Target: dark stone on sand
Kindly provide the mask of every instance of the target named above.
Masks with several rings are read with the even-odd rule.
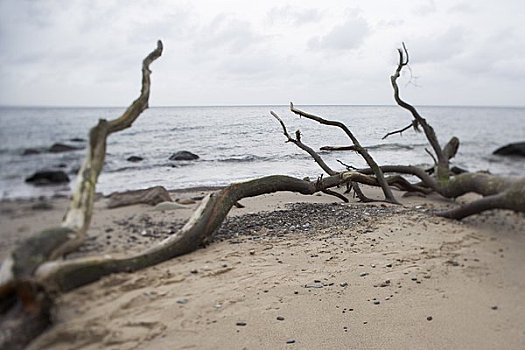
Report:
[[[41,152],[40,150],[33,148],[27,148],[29,149],[25,149],[22,154],[24,156],[38,154],[42,153]]]
[[[294,344],[295,342],[295,340],[293,339],[289,339],[285,342],[288,344]]]
[[[156,186],[147,189],[127,191],[128,192],[116,192],[112,193],[109,197],[108,208],[114,208],[138,204],[143,204],[156,205],[162,202],[166,202],[167,201],[171,202],[172,200],[168,192],[164,187],[160,186]]]
[[[81,149],[82,148],[71,146],[66,144],[58,143],[54,143],[48,150],[48,152],[53,153],[60,153],[73,151]]]
[[[43,170],[36,172],[31,176],[25,179],[25,182],[31,183],[37,186],[44,185],[51,185],[55,184],[68,183],[70,180],[66,173],[60,170]]]
[[[139,162],[143,160],[144,160],[144,158],[137,156],[131,156],[126,159],[126,160],[130,162]]]
[[[280,321],[283,321],[285,318],[282,316],[277,316],[277,318],[276,319]]]
[[[175,153],[170,156],[169,160],[180,161],[189,161],[199,159],[199,156],[195,154],[188,151],[180,151]]]
[[[245,326],[248,324],[245,322],[240,321],[235,323],[237,324],[235,325],[240,326]]]
[[[431,316],[429,316],[425,319],[427,319],[427,321],[432,321],[433,317]]]
[[[494,155],[509,156],[518,156],[525,157],[525,142],[519,142],[517,143],[512,143],[499,148],[493,152]]]

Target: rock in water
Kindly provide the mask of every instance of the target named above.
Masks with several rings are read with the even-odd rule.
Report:
[[[22,154],[24,156],[38,154],[42,153],[41,152],[40,150],[33,148],[27,148],[29,149],[25,149]]]
[[[171,155],[169,159],[170,160],[180,161],[183,160],[187,161],[199,159],[199,156],[195,154],[188,151],[180,151]]]
[[[127,191],[125,192],[117,192],[110,194],[108,204],[108,208],[114,208],[138,204],[143,204],[156,205],[162,202],[171,202],[172,200],[168,192],[164,187],[160,186],[156,186],[147,189]]]
[[[132,162],[139,162],[143,160],[144,158],[137,156],[131,156],[127,158],[127,161]]]
[[[41,185],[48,185],[66,183],[70,181],[69,177],[67,175],[64,171],[58,170],[44,170],[35,172],[32,176],[25,179],[25,182],[31,183],[38,186]]]
[[[54,143],[48,150],[49,152],[54,153],[59,153],[73,151],[81,149],[81,148],[76,147],[64,144],[58,143]]]
[[[492,153],[496,155],[509,156],[518,156],[525,157],[525,142],[520,142],[516,143],[512,143],[499,148]]]

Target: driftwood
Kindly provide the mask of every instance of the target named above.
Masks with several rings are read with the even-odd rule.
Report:
[[[355,151],[357,150],[356,146],[323,146],[319,148],[322,151]]]
[[[204,198],[199,206],[181,230],[153,247],[133,256],[123,257],[102,257],[86,258],[67,261],[48,262],[40,266],[36,273],[36,277],[39,281],[55,291],[67,291],[97,280],[106,275],[118,272],[130,272],[145,268],[187,253],[191,252],[208,243],[222,223],[233,206],[241,199],[266,194],[282,191],[289,191],[304,194],[313,194],[352,181],[368,178],[368,176],[357,172],[346,172],[313,181],[307,181],[284,175],[277,175],[269,176],[250,181],[232,184],[217,192],[210,194]]]
[[[411,127],[417,130],[422,129],[435,155],[436,161],[436,178],[424,176],[413,168],[390,168],[391,171],[414,175],[422,179],[422,184],[447,198],[455,198],[468,193],[474,193],[484,196],[482,198],[450,210],[437,214],[441,216],[453,219],[459,219],[491,209],[507,209],[525,213],[525,177],[504,177],[481,173],[451,172],[449,161],[456,154],[459,147],[459,140],[454,137],[443,147],[441,147],[434,130],[420,114],[415,107],[403,100],[400,96],[397,81],[403,68],[409,64],[408,50],[403,42],[402,48],[398,49],[399,57],[398,65],[391,79],[395,101],[401,107],[412,113],[413,119],[409,127],[387,134],[385,137],[401,132]]]
[[[386,202],[397,204],[399,203],[394,196],[385,178],[381,169],[372,157],[364,147],[362,147],[358,140],[344,123],[325,119],[315,115],[305,112],[294,107],[293,103],[290,103],[290,111],[300,116],[317,122],[323,125],[334,126],[340,128],[350,139],[355,147],[355,151],[362,157],[373,171],[377,180],[377,182],[380,186],[384,194]]]
[[[134,190],[127,191],[123,192],[115,192],[109,195],[109,200],[107,206],[109,208],[114,208],[131,205],[140,204],[156,205],[163,202],[171,202],[172,200],[168,191],[164,187],[160,186],[155,186],[146,189]]]
[[[42,231],[36,235],[22,242],[4,261],[0,269],[0,306],[2,326],[0,336],[0,348],[13,349],[23,348],[27,343],[46,328],[51,322],[49,315],[52,304],[47,288],[33,276],[37,268],[45,262],[54,260],[76,249],[85,241],[93,210],[96,183],[103,166],[106,153],[106,143],[108,135],[130,127],[137,118],[148,106],[150,91],[150,64],[162,54],[163,47],[162,42],[158,41],[157,48],[144,59],[142,65],[142,86],[140,95],[119,118],[109,121],[102,119],[89,131],[89,145],[85,159],[77,177],[77,184],[69,207],[60,226]],[[29,322],[34,326],[28,327]]]

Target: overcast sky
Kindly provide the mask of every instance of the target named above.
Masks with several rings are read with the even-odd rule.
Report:
[[[417,105],[525,105],[525,0],[475,1],[429,0],[394,1],[390,0],[351,1],[219,0],[198,1],[154,0],[135,1],[126,0],[0,0],[0,105],[126,106],[137,96],[140,88],[140,63],[143,57],[155,47],[157,39],[162,39],[165,47],[164,55],[153,64],[151,106],[285,104],[291,101],[302,104],[394,104],[389,79],[397,61],[396,49],[404,40],[411,54],[411,71],[403,76],[402,95]]]

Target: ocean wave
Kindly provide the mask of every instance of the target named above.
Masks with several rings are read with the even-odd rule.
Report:
[[[366,149],[373,150],[412,150],[417,147],[427,145],[425,144],[412,144],[406,145],[408,144],[392,143],[386,143],[384,144],[380,144],[365,146]]]
[[[234,156],[226,158],[221,158],[216,161],[221,162],[228,162],[237,163],[245,162],[266,161],[271,160],[273,159],[268,157],[262,156],[253,155],[249,154],[251,155],[238,156]]]

